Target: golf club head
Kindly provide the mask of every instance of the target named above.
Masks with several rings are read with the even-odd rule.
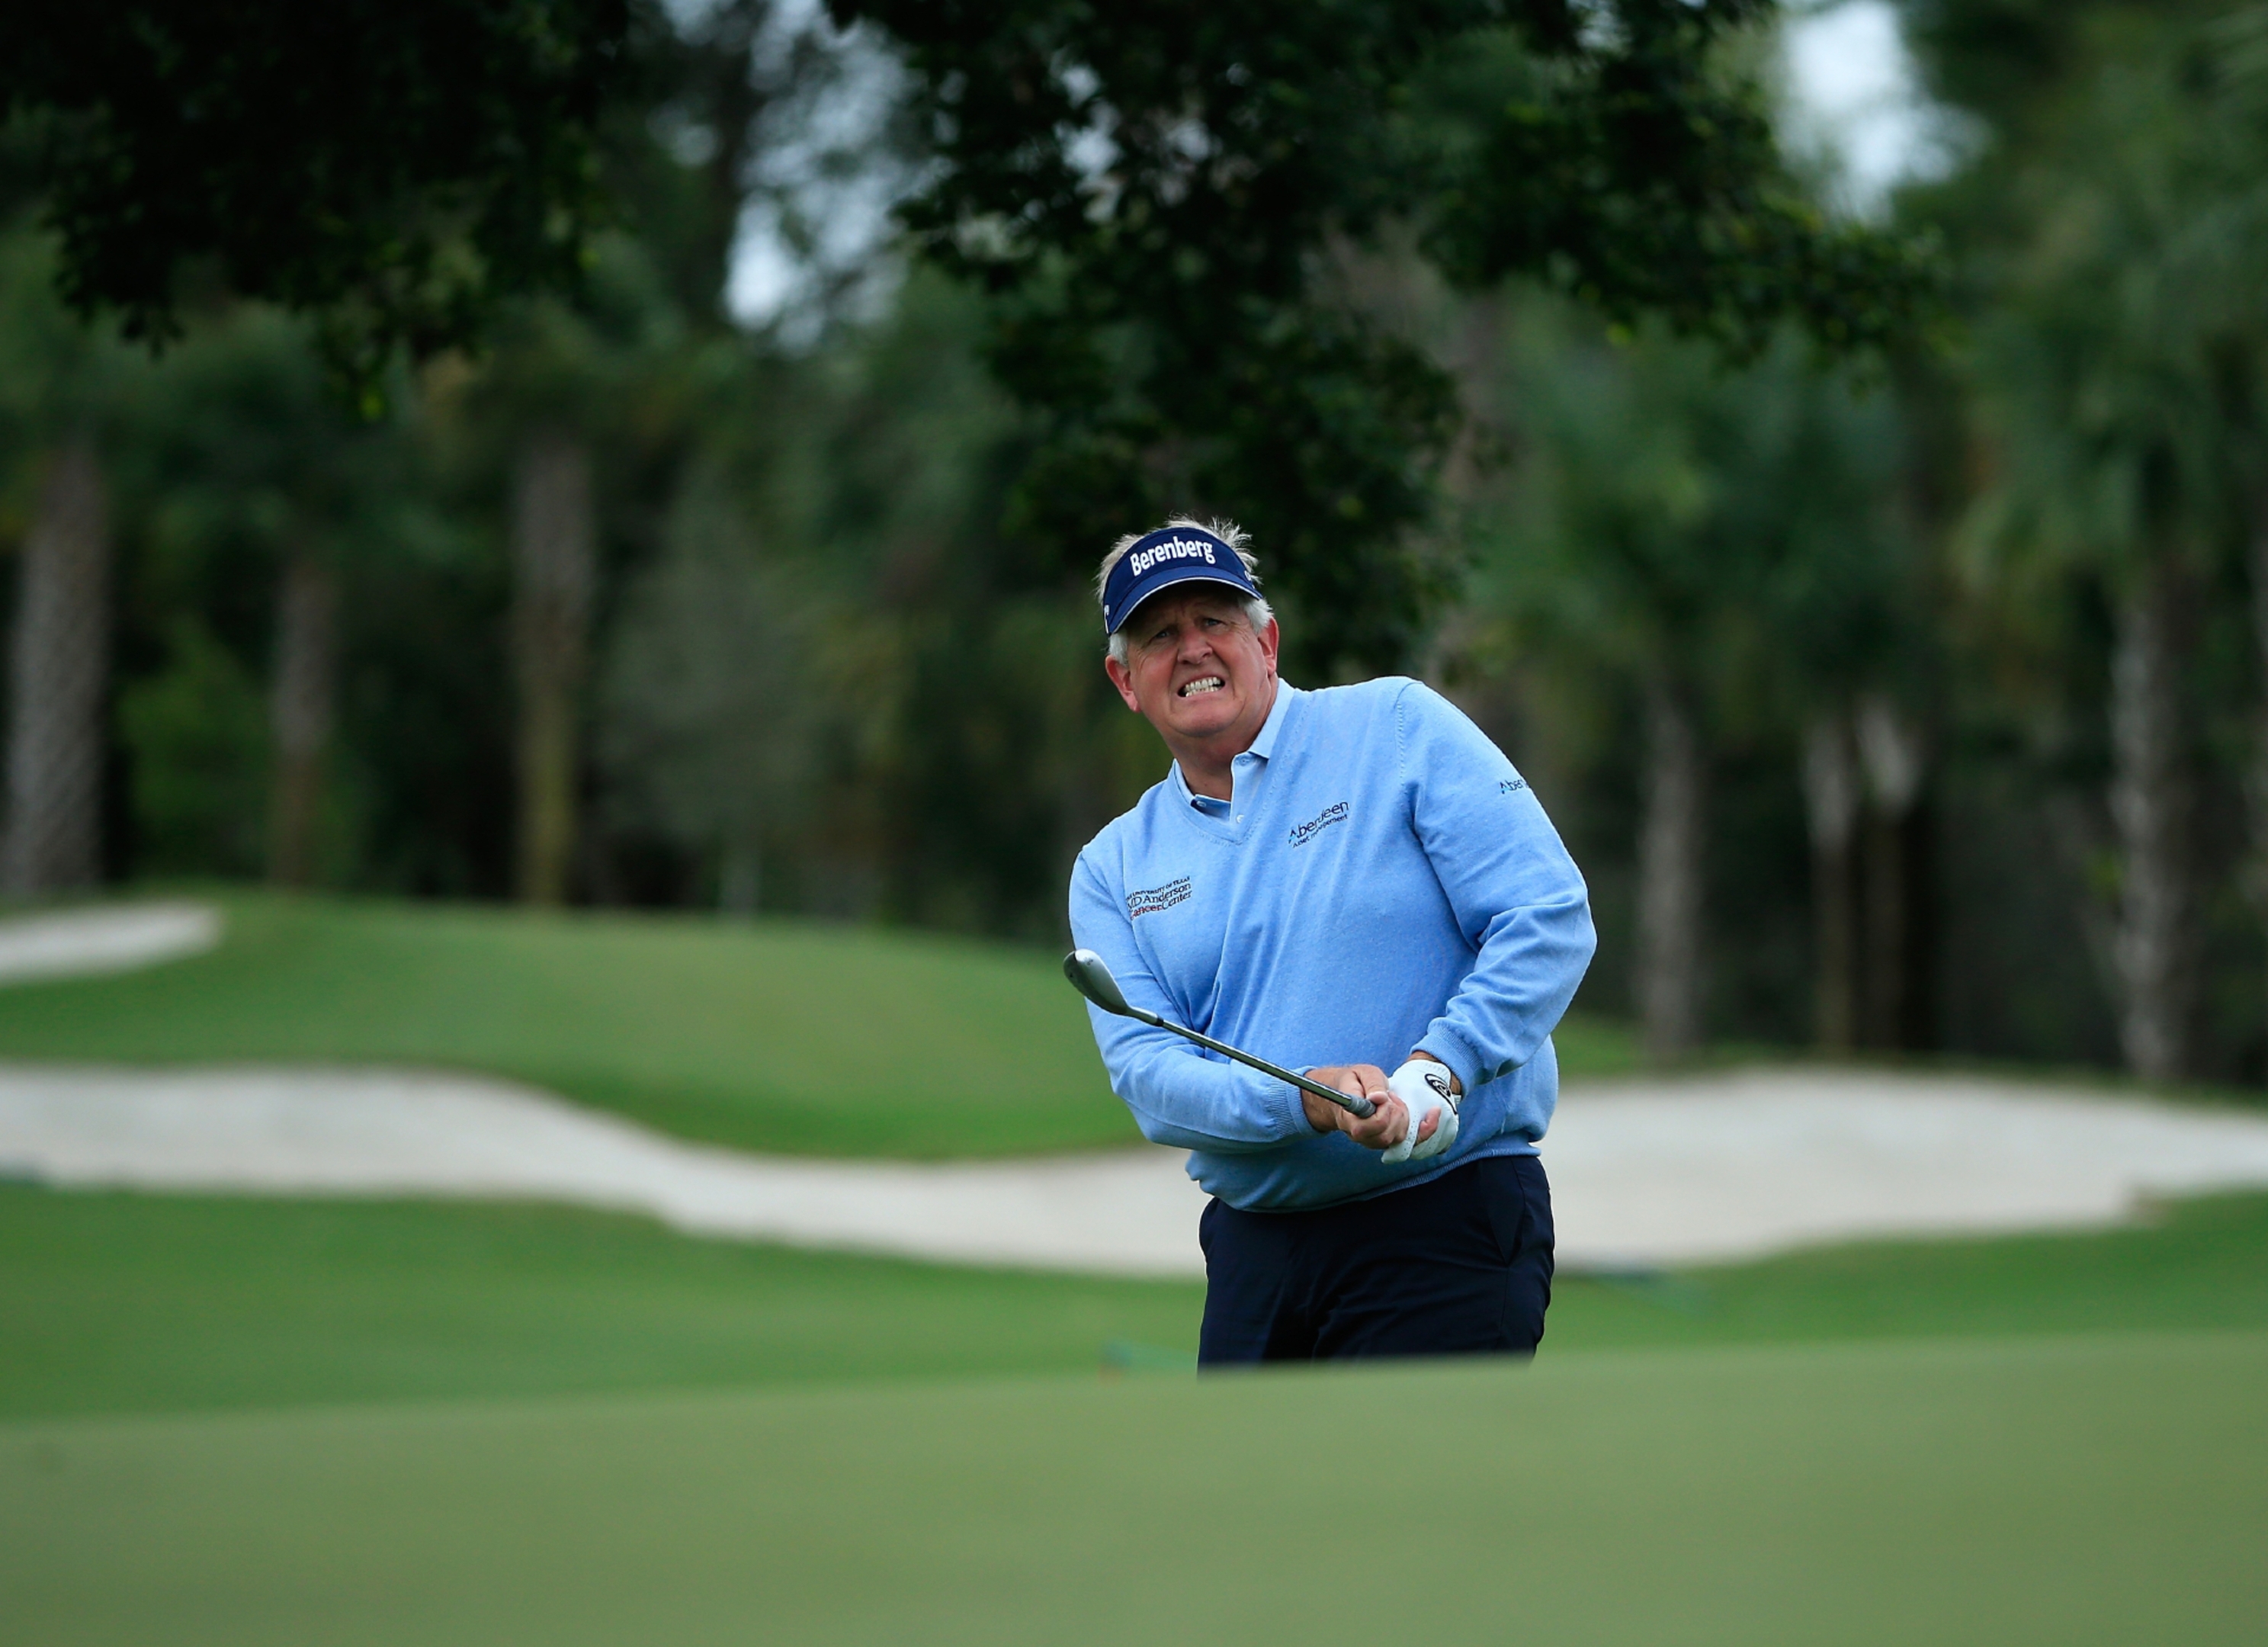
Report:
[[[1078,949],[1064,956],[1064,971],[1069,980],[1086,1000],[1103,1010],[1117,1016],[1138,1016],[1123,996],[1106,963],[1093,950]]]

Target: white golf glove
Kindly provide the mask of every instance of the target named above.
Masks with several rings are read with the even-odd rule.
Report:
[[[1407,1060],[1388,1080],[1388,1089],[1409,1110],[1409,1128],[1402,1141],[1382,1154],[1381,1162],[1390,1163],[1426,1159],[1441,1154],[1454,1143],[1459,1128],[1458,1099],[1452,1095],[1453,1076],[1447,1066],[1429,1060],[1415,1058]],[[1441,1120],[1430,1138],[1418,1141],[1418,1132],[1426,1116],[1439,1112]]]

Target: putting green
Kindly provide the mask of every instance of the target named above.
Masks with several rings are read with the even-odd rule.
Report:
[[[12,1647],[149,1642],[189,1646],[640,1643],[2255,1643],[2268,1612],[2268,1334],[1575,1355],[1537,1364],[1102,1384],[1092,1378],[959,1386],[0,1426],[0,1583]]]
[[[136,973],[17,986],[0,992],[0,1057],[173,1064],[234,1060],[370,1063],[454,1068],[519,1079],[690,1138],[777,1152],[938,1158],[1080,1148],[1134,1141],[1132,1121],[1108,1090],[1081,1006],[1046,953],[935,935],[773,920],[744,924],[690,916],[542,914],[476,906],[368,903],[244,894],[224,897],[229,934],[215,952]],[[1562,1038],[1569,1067],[1605,1068],[1629,1062],[1628,1041],[1611,1029],[1582,1023]]]

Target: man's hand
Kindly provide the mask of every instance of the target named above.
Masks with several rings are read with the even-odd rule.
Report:
[[[1306,1072],[1312,1079],[1346,1093],[1369,1098],[1377,1108],[1370,1118],[1359,1118],[1325,1099],[1303,1092],[1302,1102],[1308,1124],[1317,1132],[1341,1131],[1366,1148],[1386,1151],[1400,1144],[1409,1134],[1410,1110],[1392,1091],[1384,1071],[1375,1065],[1358,1064],[1353,1066],[1314,1067]],[[1436,1135],[1440,1123],[1439,1116],[1421,1119],[1418,1142],[1423,1144]]]
[[[1454,1073],[1443,1065],[1422,1054],[1415,1054],[1388,1078],[1388,1089],[1417,1120],[1417,1130],[1383,1156],[1384,1163],[1424,1160],[1439,1155],[1454,1144],[1459,1126],[1458,1098],[1462,1090]]]

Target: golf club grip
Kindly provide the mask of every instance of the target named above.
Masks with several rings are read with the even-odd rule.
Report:
[[[1334,1103],[1360,1119],[1369,1119],[1376,1113],[1376,1105],[1366,1097],[1348,1095],[1301,1076],[1290,1075],[1288,1072],[1278,1072],[1288,1076],[1295,1085]]]
[[[1153,1015],[1144,1014],[1146,1020],[1180,1034],[1196,1043],[1338,1105],[1363,1119],[1374,1115],[1376,1106],[1366,1097],[1347,1095],[1192,1030]]]

